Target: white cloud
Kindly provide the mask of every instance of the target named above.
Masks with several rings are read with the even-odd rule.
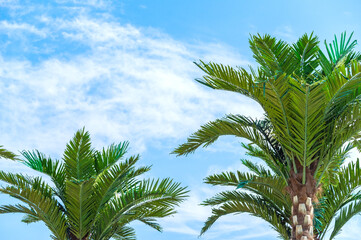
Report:
[[[18,0],[0,0],[0,5],[1,7],[8,6],[12,5],[13,4],[18,2]]]
[[[102,8],[107,7],[110,5],[110,1],[104,0],[57,0],[54,2],[61,4],[70,3],[68,4],[73,4],[79,6],[86,6],[98,8]]]
[[[199,226],[205,221],[209,214],[209,208],[204,207],[199,205],[204,199],[199,195],[200,191],[192,191],[189,198],[183,203],[181,205],[177,210],[177,214],[173,216],[166,219],[160,220],[161,224],[164,228],[164,231],[181,233],[194,236],[198,236],[200,232]]]
[[[42,37],[46,37],[46,32],[45,30],[36,28],[35,26],[27,23],[20,23],[4,21],[0,21],[0,31],[7,33],[9,35],[26,33],[30,33],[41,36]]]
[[[190,45],[179,42],[166,35],[152,29],[144,29],[89,17],[84,16],[68,20],[41,19],[52,32],[52,36],[65,36],[64,41],[76,42],[91,49],[85,53],[75,54],[70,58],[54,55],[35,64],[30,60],[17,60],[0,57],[0,91],[3,97],[0,101],[0,105],[3,111],[1,120],[2,144],[13,149],[38,148],[50,153],[59,152],[75,130],[84,126],[91,132],[98,145],[111,141],[130,139],[138,152],[145,148],[145,142],[169,138],[184,138],[201,124],[227,113],[242,113],[248,115],[261,115],[261,111],[251,101],[236,94],[212,91],[196,83],[193,78],[203,75],[191,62],[199,58],[207,60],[222,61],[232,64],[239,63],[243,65],[248,62],[230,48],[215,44]],[[18,25],[25,26],[26,22]]]

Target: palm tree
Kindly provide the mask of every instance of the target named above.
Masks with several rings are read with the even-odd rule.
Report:
[[[177,183],[169,179],[159,179],[139,180],[138,176],[150,170],[150,167],[142,167],[136,168],[135,165],[139,159],[139,155],[123,159],[129,144],[125,142],[111,145],[99,151],[92,148],[89,133],[83,129],[76,132],[73,138],[66,146],[62,160],[53,160],[38,151],[23,151],[24,160],[18,160],[30,168],[50,177],[52,185],[45,181],[39,176],[33,177],[19,173],[15,174],[0,171],[0,179],[8,184],[0,188],[0,192],[4,193],[21,201],[23,204],[5,205],[0,206],[0,213],[21,213],[25,214],[23,222],[28,223],[43,221],[52,233],[52,239],[61,240],[106,240],[112,238],[126,240],[135,240],[135,231],[127,224],[133,221],[138,220],[160,231],[161,227],[155,220],[175,213],[174,208],[185,199],[187,191]]]
[[[210,228],[216,220],[225,215],[239,213],[247,213],[265,220],[277,231],[280,238],[284,240],[289,240],[291,236],[291,229],[292,223],[290,219],[292,202],[286,190],[287,182],[283,175],[279,175],[273,170],[279,168],[279,166],[275,166],[273,162],[267,158],[263,159],[265,156],[261,150],[250,145],[243,145],[247,150],[247,154],[251,156],[260,158],[266,163],[267,167],[265,167],[261,164],[256,164],[248,160],[242,160],[243,165],[248,168],[249,172],[224,172],[209,176],[204,180],[207,184],[232,187],[238,187],[234,190],[222,191],[213,197],[203,202],[203,205],[213,207],[212,211],[213,215],[207,220],[201,232],[201,235]],[[335,224],[330,235],[330,240],[334,238],[341,230],[342,227],[355,215],[361,213],[361,192],[355,192],[361,184],[361,169],[358,161],[355,163],[350,163],[344,167],[340,167],[352,145],[347,145],[334,156],[335,169],[328,179],[324,179],[323,183],[323,191],[318,194],[319,202],[314,205],[315,210],[315,234],[314,239],[325,239],[325,234],[330,228],[330,224],[335,218]]]
[[[291,45],[268,35],[251,37],[250,46],[256,60],[260,65],[256,70],[251,68],[250,72],[240,67],[236,68],[220,64],[200,62],[196,65],[207,74],[197,81],[211,88],[216,89],[236,92],[255,100],[263,109],[269,122],[272,126],[271,130],[274,137],[284,151],[284,156],[277,156],[278,152],[275,145],[268,139],[267,135],[248,122],[240,115],[229,115],[224,119],[219,119],[204,125],[188,139],[187,143],[181,145],[173,152],[179,155],[186,155],[193,152],[200,146],[207,146],[217,140],[220,135],[233,135],[247,139],[261,149],[275,164],[281,159],[286,163],[277,166],[290,166],[288,170],[286,167],[280,167],[276,170],[287,179],[287,191],[292,200],[291,215],[292,230],[291,239],[304,240],[314,240],[314,204],[317,200],[317,195],[322,189],[321,182],[333,168],[333,157],[342,146],[356,136],[361,130],[361,73],[360,54],[353,52],[356,41],[351,41],[351,37],[346,40],[346,34],[342,34],[340,43],[336,38],[332,45],[327,47],[328,59],[319,48],[319,42],[316,36],[304,34],[295,44]]]

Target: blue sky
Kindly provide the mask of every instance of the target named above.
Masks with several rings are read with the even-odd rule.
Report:
[[[95,146],[100,148],[113,142],[131,140],[131,153],[139,153],[143,156],[140,164],[154,166],[147,177],[171,177],[190,187],[190,198],[178,208],[179,214],[161,221],[165,232],[160,233],[136,223],[138,239],[148,239],[196,240],[203,223],[210,214],[210,210],[198,204],[220,190],[202,184],[202,179],[210,174],[228,170],[242,169],[239,159],[246,157],[240,146],[241,140],[230,137],[222,138],[212,146],[187,157],[177,157],[168,154],[202,124],[228,113],[238,113],[259,118],[263,113],[255,103],[243,97],[230,93],[212,91],[197,84],[194,79],[203,75],[192,62],[200,59],[234,65],[245,66],[255,64],[248,46],[248,34],[267,33],[292,42],[304,33],[314,31],[322,41],[327,38],[330,43],[334,34],[355,31],[354,38],[361,41],[361,18],[358,11],[361,6],[360,1],[269,1],[265,0],[245,1],[228,0],[166,1],[154,0],[144,1],[78,0],[32,1],[0,0],[0,118],[1,144],[14,151],[26,149],[38,149],[55,158],[59,158],[66,144],[76,130],[84,126],[90,131]],[[267,224],[256,218],[246,215],[237,215],[221,218],[210,231],[200,238],[206,240],[276,239],[276,235]],[[49,232],[43,224],[23,224],[19,215],[0,215],[1,239],[49,239]],[[357,217],[346,226],[338,239],[350,240],[359,239],[361,218]],[[22,166],[2,159],[0,168],[15,172],[27,170]],[[0,196],[0,204],[14,201],[4,196]],[[359,155],[353,153],[350,162]]]

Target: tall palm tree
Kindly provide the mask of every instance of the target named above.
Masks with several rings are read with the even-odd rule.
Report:
[[[18,160],[30,168],[50,177],[52,185],[38,176],[33,177],[19,173],[15,174],[0,171],[0,179],[8,184],[0,188],[0,192],[4,193],[21,201],[23,204],[5,205],[0,206],[0,213],[21,213],[25,214],[23,222],[28,223],[43,221],[52,233],[52,239],[61,240],[106,240],[112,238],[126,240],[135,240],[135,231],[127,224],[133,221],[138,220],[160,231],[161,227],[155,220],[175,213],[174,207],[185,199],[187,191],[177,183],[169,179],[159,179],[139,180],[138,176],[150,170],[150,167],[142,167],[136,168],[135,165],[139,159],[139,155],[130,157],[125,160],[124,156],[128,147],[128,142],[113,144],[99,151],[92,148],[89,133],[83,129],[76,132],[73,138],[66,146],[62,160],[53,160],[38,151],[23,151],[24,160]]]
[[[232,187],[238,187],[234,190],[222,191],[213,197],[203,202],[204,205],[213,207],[212,211],[213,215],[207,220],[201,232],[201,235],[210,228],[217,219],[225,215],[230,214],[248,213],[265,220],[277,231],[280,238],[284,240],[289,240],[291,236],[291,211],[292,201],[286,190],[287,182],[283,175],[279,175],[273,170],[279,168],[279,166],[275,166],[273,162],[267,158],[261,149],[256,148],[251,145],[243,145],[247,150],[247,154],[251,156],[260,158],[266,163],[267,167],[262,164],[256,164],[248,160],[242,160],[243,165],[248,168],[248,172],[233,171],[225,172],[209,176],[204,180],[207,184]],[[347,157],[347,152],[351,149],[352,145],[346,145],[334,158],[335,167],[332,173],[330,172],[329,177],[322,182],[323,186],[323,191],[318,194],[319,202],[314,205],[315,211],[315,221],[314,239],[326,239],[325,235],[328,230],[332,231],[329,239],[333,239],[341,230],[343,226],[355,215],[361,213],[361,192],[356,192],[361,184],[361,167],[358,160],[356,163],[350,163],[344,167],[339,167]],[[330,224],[335,218],[335,224],[331,230]]]
[[[291,168],[281,167],[276,170],[287,178],[287,191],[292,198],[291,217],[292,229],[291,240],[314,240],[314,210],[313,203],[317,202],[317,194],[322,188],[321,182],[332,168],[333,163],[332,158],[342,146],[356,136],[361,130],[361,72],[360,55],[352,50],[356,43],[342,33],[340,43],[336,38],[333,44],[327,47],[328,59],[319,48],[319,42],[316,36],[304,34],[295,44],[291,45],[268,35],[251,37],[250,45],[254,58],[260,66],[256,70],[251,68],[250,72],[240,67],[236,68],[220,64],[200,62],[196,65],[205,72],[205,76],[197,81],[211,88],[216,89],[236,92],[255,100],[264,110],[267,118],[272,126],[273,135],[284,151],[283,161]],[[187,143],[181,145],[173,152],[179,155],[186,155],[193,152],[200,146],[207,146],[215,141],[222,135],[233,135],[247,139],[256,145],[275,162],[279,161],[275,147],[266,137],[263,133],[243,119],[242,115],[230,115],[223,119],[219,119],[204,125],[188,139]]]

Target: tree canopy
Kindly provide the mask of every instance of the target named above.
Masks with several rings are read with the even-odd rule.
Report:
[[[33,170],[46,175],[51,179],[51,184],[39,176],[31,176],[20,173],[15,174],[0,171],[0,179],[7,184],[0,187],[0,192],[20,200],[21,204],[0,206],[0,213],[24,213],[23,222],[28,223],[43,221],[52,233],[52,239],[61,240],[106,240],[112,238],[126,240],[136,239],[134,229],[129,226],[130,222],[137,220],[142,222],[157,230],[161,231],[161,227],[155,220],[171,215],[175,213],[175,207],[185,199],[187,192],[186,188],[168,178],[164,179],[138,179],[141,175],[149,171],[150,167],[135,167],[140,155],[125,158],[129,143],[125,142],[114,144],[100,150],[96,150],[92,147],[89,133],[83,129],[76,132],[73,138],[67,145],[61,160],[55,160],[36,150],[22,152],[24,159],[18,160]]]

